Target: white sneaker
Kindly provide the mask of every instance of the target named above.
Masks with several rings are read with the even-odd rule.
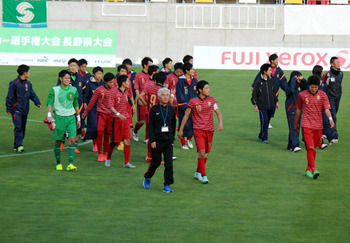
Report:
[[[172,159],[175,160],[178,158],[174,156],[173,155]]]
[[[320,149],[324,149],[328,147],[328,144],[322,144],[320,148]]]
[[[133,132],[132,133],[134,141],[138,142],[138,134]]]
[[[147,139],[143,141],[145,142],[143,143],[147,144],[149,140],[150,139]]]
[[[111,160],[106,159],[108,160],[105,161],[105,165],[106,167],[110,167],[111,165]]]
[[[193,145],[191,140],[187,140],[187,144],[190,149],[194,148],[193,147]]]
[[[329,146],[331,146],[336,144],[340,141],[337,139],[332,139],[329,144]]]
[[[123,164],[123,167],[126,168],[133,168],[137,167],[133,165],[128,162],[127,164]]]
[[[273,127],[269,122],[268,129],[272,129]]]
[[[327,139],[327,136],[326,135],[322,135],[323,140],[324,139]]]
[[[180,147],[182,148],[181,149],[189,150],[188,149],[190,148],[186,145],[184,145]]]
[[[301,149],[300,147],[295,147],[292,152],[294,152],[294,153],[302,150]]]

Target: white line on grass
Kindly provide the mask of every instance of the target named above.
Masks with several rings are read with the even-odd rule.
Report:
[[[35,154],[49,152],[54,150],[52,149],[48,149],[50,150],[46,150],[31,152],[26,153],[14,154],[4,155],[0,155],[0,158],[9,157],[22,156],[26,155],[30,155]],[[93,142],[90,140],[79,144],[79,146],[87,144]],[[65,147],[63,148],[67,148],[69,147]]]
[[[27,121],[41,123],[43,123],[43,121],[37,120],[27,119]],[[0,119],[5,119],[12,120],[12,117],[0,117]]]

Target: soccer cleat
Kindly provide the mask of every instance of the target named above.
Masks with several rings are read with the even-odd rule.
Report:
[[[144,142],[146,145],[148,143],[149,139],[145,139]]]
[[[201,181],[202,181],[202,176],[200,172],[195,172],[194,177],[194,179]]]
[[[103,154],[103,158],[105,162],[107,159],[107,155],[105,154]]]
[[[170,187],[170,185],[165,185],[163,189],[163,192],[170,193],[174,192],[173,191]]]
[[[190,149],[194,148],[193,147],[193,145],[191,140],[187,140],[187,144]]]
[[[80,150],[79,152],[78,148],[75,148],[75,152],[76,154],[80,154]]]
[[[268,144],[268,140],[265,140],[261,142],[264,144]]]
[[[327,139],[327,136],[326,135],[322,135],[322,139]]]
[[[147,156],[145,160],[147,160],[145,161],[150,163],[152,160],[152,158]]]
[[[309,178],[313,178],[313,176],[311,172],[312,171],[306,170],[305,175],[305,176]]]
[[[123,151],[124,149],[124,144],[122,141],[117,148],[119,151]]]
[[[322,150],[328,147],[328,144],[322,144],[320,148]]]
[[[258,135],[257,139],[262,142],[262,140]]]
[[[319,173],[316,169],[313,173],[313,179],[317,179],[319,177],[320,173],[320,171]]]
[[[299,147],[295,147],[292,151],[293,153],[301,151],[301,148]]]
[[[151,183],[151,179],[147,179],[146,176],[143,182],[143,187],[146,189],[150,189]]]
[[[105,161],[105,165],[106,167],[110,167],[111,165],[111,160],[106,159],[108,160]]]
[[[56,167],[57,172],[58,171],[62,171],[63,169],[62,164],[57,164]]]
[[[60,149],[62,150],[60,151],[63,151],[64,145],[64,143],[61,143]]]
[[[17,149],[18,154],[19,153],[23,153],[24,151],[24,147],[23,146],[19,146]]]
[[[98,162],[104,162],[105,160],[104,155],[102,154],[98,154]]]
[[[181,149],[188,150],[190,148],[186,145],[187,144],[183,145],[182,144]]]
[[[123,168],[133,168],[137,167],[128,162],[127,164],[123,164]]]
[[[66,170],[69,171],[76,171],[77,169],[77,167],[72,164],[71,164],[67,166]]]
[[[340,141],[337,139],[332,139],[329,144],[329,146],[331,146],[336,144]]]
[[[207,176],[203,176],[202,179],[202,183],[204,184],[208,184],[209,182],[209,180],[208,180]]]
[[[94,144],[93,147],[92,151],[94,152],[98,152],[97,144]]]
[[[273,127],[269,122],[268,129],[272,129]]]
[[[173,155],[172,159],[175,160],[178,158],[174,156]]]
[[[138,134],[136,133],[134,133],[134,130],[132,133],[134,141],[138,142]]]

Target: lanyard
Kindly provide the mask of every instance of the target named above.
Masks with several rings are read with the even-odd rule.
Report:
[[[164,124],[165,127],[166,125],[166,120],[168,112],[168,104],[166,107],[166,113],[165,117],[164,117],[161,104],[159,102],[160,108],[160,109],[162,116]]]

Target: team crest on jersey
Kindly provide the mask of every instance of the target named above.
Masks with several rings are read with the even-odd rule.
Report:
[[[279,78],[279,74],[277,74],[277,78]]]
[[[211,106],[211,102],[208,102],[208,106]]]
[[[25,86],[27,92],[28,90],[28,84],[26,82]]]
[[[72,100],[74,96],[74,94],[72,93],[68,93],[67,95],[67,99]]]
[[[79,87],[83,86],[82,85],[81,81],[80,83],[79,81]]]
[[[194,86],[194,90],[196,90],[196,86]]]
[[[316,99],[319,100],[320,100],[320,95],[317,95]]]

